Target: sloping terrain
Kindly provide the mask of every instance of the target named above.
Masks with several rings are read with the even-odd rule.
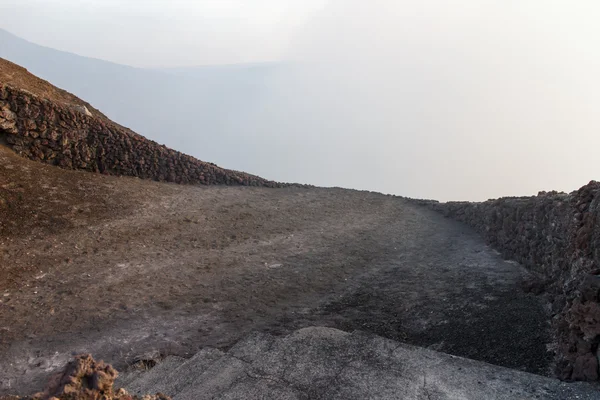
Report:
[[[26,68],[32,73],[62,88],[91,103],[112,119],[158,142],[193,155],[205,161],[211,161],[239,169],[243,165],[260,166],[260,158],[248,150],[263,147],[256,144],[258,140],[267,149],[270,138],[256,135],[240,135],[248,121],[246,113],[257,108],[272,87],[278,74],[287,69],[285,65],[273,64],[225,65],[195,68],[156,70],[130,67],[92,58],[85,57],[34,44],[0,29],[0,56]]]
[[[38,77],[29,73],[25,68],[0,57],[0,82],[4,85],[10,85],[11,87],[24,89],[36,96],[53,102],[57,104],[68,105],[84,106],[97,117],[109,123],[113,123],[106,116],[86,102],[66,91],[61,89]]]
[[[0,394],[38,392],[50,374],[62,368],[74,353],[89,353],[122,369],[131,364],[151,365],[167,356],[189,358],[206,346],[226,350],[253,331],[282,335],[305,327],[324,326],[351,332],[364,331],[397,341],[541,375],[550,375],[554,347],[543,299],[520,289],[532,277],[520,264],[503,260],[473,229],[409,200],[377,193],[283,185],[240,172],[223,169],[156,144],[108,120],[94,108],[9,63],[0,61],[0,136],[7,145],[0,145]],[[157,181],[229,185],[179,185]]]
[[[86,103],[30,74],[22,68],[8,61],[0,59],[0,140],[8,144],[16,152],[24,157],[62,167],[80,169],[108,174],[124,175],[169,182],[199,184],[233,184],[275,187],[279,184],[245,173],[223,169],[161,145],[116,124],[94,110],[90,111]]]
[[[4,199],[2,215],[0,294],[0,391],[29,393],[40,390],[49,374],[63,366],[73,353],[89,352],[121,369],[133,361],[171,355],[188,357],[204,346],[227,348],[254,330],[279,334],[310,326],[328,326],[348,331],[363,330],[397,340],[513,368],[547,375],[551,359],[546,315],[538,298],[519,289],[525,272],[519,265],[504,261],[467,227],[399,198],[373,193],[339,189],[186,186],[67,170],[24,159],[5,148],[0,148],[0,170]]]

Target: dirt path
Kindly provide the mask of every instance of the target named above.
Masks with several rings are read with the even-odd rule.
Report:
[[[133,360],[169,354],[190,355],[203,346],[227,347],[254,329],[282,334],[303,326],[322,325],[348,330],[360,329],[399,340],[500,365],[546,374],[549,363],[546,317],[538,299],[521,293],[519,286],[523,271],[518,265],[504,261],[468,228],[394,197],[342,189],[187,187],[81,173],[55,174],[55,168],[29,163],[29,179],[42,176],[49,188],[37,201],[30,186],[22,192],[48,209],[38,215],[40,229],[14,230],[2,239],[2,277],[0,283],[0,393],[35,390],[48,373],[62,364],[74,352],[89,352],[120,367]],[[42,222],[58,213],[66,221],[59,230]],[[21,166],[19,159],[3,159],[5,165]],[[11,181],[8,168],[2,178]]]

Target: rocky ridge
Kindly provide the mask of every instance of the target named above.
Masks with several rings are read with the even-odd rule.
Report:
[[[155,392],[167,393],[176,400],[227,399],[231,400],[264,399],[306,400],[315,399],[357,400],[370,399],[415,399],[422,400],[479,399],[501,400],[530,399],[560,400],[567,399],[598,399],[594,385],[583,383],[567,383],[554,379],[496,366],[398,342],[360,331],[347,332],[325,327],[310,327],[295,331],[285,336],[274,336],[262,333],[254,333],[241,340],[226,352],[210,348],[204,348],[190,358],[168,357],[148,372],[123,373],[117,382],[133,394]]]
[[[569,194],[556,192],[541,192],[535,197],[508,197],[479,203],[463,202],[440,203],[435,201],[415,201],[440,212],[447,217],[461,221],[475,228],[491,246],[500,251],[505,258],[518,261],[539,276],[539,280],[528,284],[526,289],[538,294],[545,293],[551,306],[553,328],[557,342],[557,355],[556,370],[559,377],[563,379],[595,381],[599,379],[600,335],[600,182],[592,182]]]
[[[144,137],[111,121],[88,104],[28,73],[25,69],[0,58],[0,142],[7,144],[18,154],[30,159],[66,168],[79,169],[107,174],[132,176],[148,179],[186,184],[217,184],[278,187],[284,185],[246,173],[224,169],[168,148]]]

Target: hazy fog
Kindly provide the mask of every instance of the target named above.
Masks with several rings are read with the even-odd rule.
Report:
[[[23,38],[45,46],[118,63],[141,67],[193,66],[203,64],[225,64],[279,60],[288,48],[290,39],[295,31],[326,4],[328,0],[0,0],[1,27]]]
[[[150,70],[82,63],[75,69],[89,82],[75,84],[74,72],[61,76],[60,70],[73,62],[54,63],[55,71],[17,46],[10,53],[34,72],[61,80],[58,84],[91,101],[110,116],[148,136],[197,157],[278,180],[367,189],[414,197],[479,200],[497,196],[534,194],[539,190],[572,190],[598,177],[600,140],[600,24],[600,6],[593,1],[416,1],[350,0],[301,2],[297,1],[151,2],[105,1],[97,19],[93,12],[71,15],[59,12],[62,7],[99,7],[97,1],[54,1],[56,9],[41,19],[42,1],[7,1],[0,8],[3,15],[15,14],[3,27],[31,41],[61,49],[140,66],[181,66],[268,61],[272,63],[221,67]],[[54,19],[79,19],[69,32],[52,24]],[[111,14],[118,15],[117,41],[106,18]],[[109,87],[92,83],[108,68],[102,79],[120,82]],[[152,41],[138,38],[151,25],[155,31]],[[81,24],[87,41],[74,41]],[[105,41],[98,33],[104,28],[108,32]],[[20,18],[27,19],[17,30]]]

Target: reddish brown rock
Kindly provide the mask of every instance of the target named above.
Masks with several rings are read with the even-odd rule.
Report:
[[[0,400],[137,400],[171,400],[168,396],[161,394],[143,396],[142,398],[128,394],[124,389],[114,390],[113,386],[118,373],[115,369],[111,366],[100,361],[98,362],[93,359],[91,355],[79,355],[65,367],[64,371],[54,376],[48,384],[46,389],[42,392],[29,397],[8,396],[0,398]]]

